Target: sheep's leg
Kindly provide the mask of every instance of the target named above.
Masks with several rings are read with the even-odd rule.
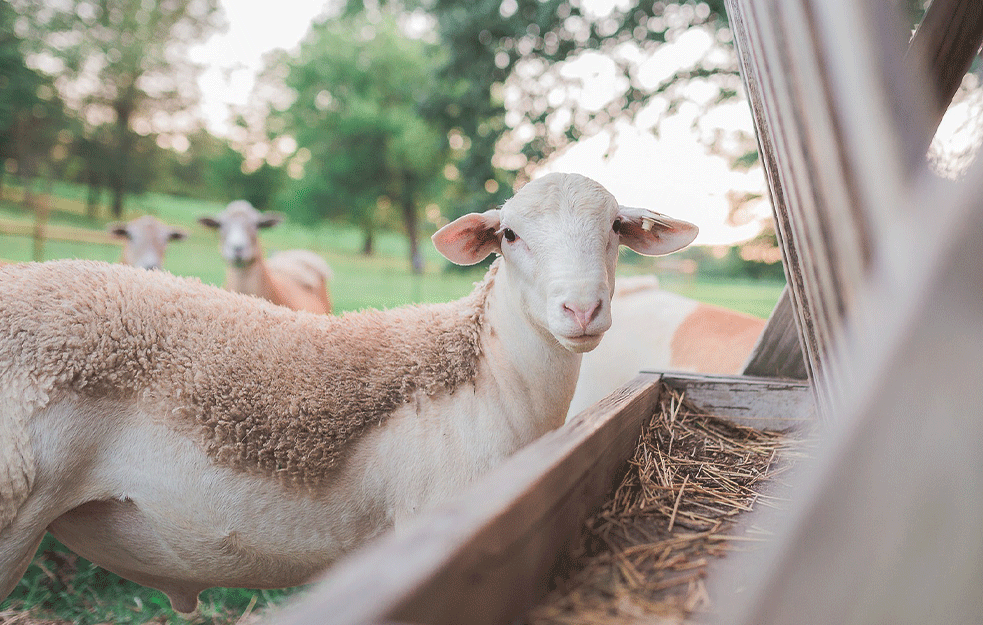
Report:
[[[0,602],[11,593],[23,576],[31,562],[45,533],[44,525],[38,530],[36,524],[23,522],[19,519],[16,520],[0,533]]]
[[[4,406],[6,402],[0,396],[0,534],[11,523],[30,494],[34,481],[36,470],[34,455],[27,427],[27,414],[22,410],[15,410]]]

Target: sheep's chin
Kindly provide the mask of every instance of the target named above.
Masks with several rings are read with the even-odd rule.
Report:
[[[571,352],[576,353],[586,353],[596,348],[603,337],[603,333],[596,335],[582,335],[577,337],[557,336],[555,337],[562,347]]]

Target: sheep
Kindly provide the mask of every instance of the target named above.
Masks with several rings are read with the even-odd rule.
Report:
[[[611,301],[612,326],[596,349],[583,357],[579,378],[568,414],[568,420],[630,380],[644,369],[664,371],[672,370],[702,373],[735,374],[740,373],[765,325],[765,320],[721,307],[704,304],[686,297],[659,289],[655,276],[639,276],[620,279]]]
[[[622,207],[599,183],[577,174],[551,174],[528,183],[500,208],[462,216],[432,235],[436,248],[454,264],[476,264],[494,252],[499,256],[470,294],[455,302],[348,313],[338,317],[298,312],[170,274],[90,261],[58,261],[0,268],[0,434],[0,600],[6,597],[24,572],[46,529],[78,554],[126,578],[164,592],[178,612],[193,611],[200,591],[211,586],[270,588],[302,584],[347,552],[452,494],[532,440],[562,424],[574,390],[582,354],[596,347],[611,323],[610,303],[619,243],[647,255],[670,253],[692,242],[697,227],[645,209]]]
[[[107,232],[126,240],[120,259],[122,263],[150,270],[161,269],[165,251],[169,242],[184,240],[188,235],[186,230],[169,226],[156,218],[148,215],[131,220],[127,223],[119,222],[114,222],[107,225]]]
[[[235,292],[254,295],[295,310],[319,313],[331,313],[332,305],[328,291],[328,284],[333,276],[330,268],[323,258],[308,250],[289,250],[278,253],[265,260],[258,240],[258,229],[273,227],[283,220],[283,214],[272,212],[259,213],[247,200],[232,201],[220,214],[198,218],[199,224],[219,231],[221,253],[226,262],[226,288]]]

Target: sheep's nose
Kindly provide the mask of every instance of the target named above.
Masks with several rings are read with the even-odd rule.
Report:
[[[574,302],[567,302],[563,304],[563,310],[565,314],[573,318],[582,330],[586,330],[588,326],[597,316],[601,309],[602,300],[598,299],[590,303],[585,304]]]

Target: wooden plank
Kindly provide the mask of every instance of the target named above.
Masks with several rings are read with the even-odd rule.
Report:
[[[883,255],[896,253],[883,244],[883,232],[894,229],[914,175],[906,156],[914,135],[907,127],[923,123],[917,93],[899,77],[903,45],[899,44],[899,24],[881,4],[795,0],[728,0],[727,5],[775,211],[777,234],[783,249],[790,294],[809,378],[814,382],[820,415],[834,419],[833,407],[852,376],[841,357],[844,320],[856,311],[871,270]],[[769,345],[790,329],[789,325],[775,324],[764,341]]]
[[[808,375],[802,347],[795,321],[796,314],[792,302],[789,288],[787,284],[783,289],[776,305],[769,318],[765,327],[743,369],[743,375],[762,377],[773,377],[795,379],[807,379]]]
[[[43,228],[44,238],[48,239],[71,242],[93,244],[122,246],[124,241],[104,231],[66,226],[45,224]],[[8,220],[0,220],[0,235],[33,237],[35,233],[35,226],[31,223]]]
[[[983,401],[983,297],[983,162],[978,161],[956,188],[928,178],[911,200],[910,212],[922,211],[923,220],[912,219],[893,235],[910,250],[907,260],[881,266],[869,296],[873,315],[856,322],[848,355],[857,372],[842,408],[849,413],[811,472],[797,484],[798,492],[808,494],[793,513],[794,523],[763,568],[745,602],[721,611],[735,616],[724,622],[758,625],[840,623],[923,623],[976,624],[983,613],[983,464],[983,419],[979,418]]]
[[[816,418],[815,405],[810,385],[801,381],[741,376],[708,375],[670,372],[663,374],[663,380],[674,389],[685,393],[685,397],[698,408],[712,415],[723,417],[738,424],[763,429],[782,430],[815,424]]]
[[[910,81],[924,75],[929,77],[930,86],[926,91],[930,108],[930,122],[917,140],[916,155],[923,158],[944,114],[978,52],[983,41],[983,4],[978,0],[933,0],[910,42],[904,58],[904,76]]]
[[[297,604],[273,615],[277,623],[305,625],[315,622],[362,624],[398,621],[474,625],[506,623],[525,612],[546,593],[547,575],[561,553],[577,540],[583,521],[607,496],[635,448],[640,432],[657,407],[661,385],[659,375],[642,374],[556,431],[549,433],[479,480],[462,497],[420,517],[414,523],[365,548],[334,567],[308,596]]]

